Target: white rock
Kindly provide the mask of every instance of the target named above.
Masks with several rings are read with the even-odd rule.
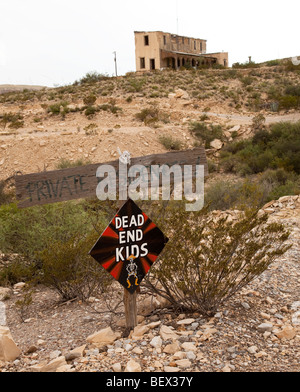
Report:
[[[261,324],[257,327],[258,331],[263,333],[266,332],[272,332],[273,328],[273,324],[271,323],[263,323]]]
[[[162,325],[160,329],[160,336],[161,336],[163,340],[176,339],[178,339],[179,336],[169,327],[165,325]]]
[[[188,325],[192,324],[195,320],[196,319],[191,318],[189,319],[184,319],[177,322],[178,325]]]
[[[115,363],[112,367],[112,368],[114,372],[119,373],[122,371],[122,367],[121,363]]]
[[[183,369],[185,369],[191,366],[192,364],[190,360],[186,359],[180,359],[182,360],[178,360],[175,362],[177,366]]]
[[[190,342],[185,342],[180,346],[186,351],[195,351],[193,352],[197,351],[197,349],[194,343]]]
[[[127,364],[125,370],[125,372],[141,372],[141,368],[140,364],[134,361],[135,360],[130,360]]]
[[[17,346],[14,341],[10,332],[9,328],[4,326],[0,326],[0,360],[7,361],[13,361],[17,358],[18,358],[21,353],[21,351]]]
[[[0,326],[5,326],[6,324],[6,305],[4,303],[0,301]]]
[[[213,140],[210,144],[211,147],[218,150],[222,149],[222,148],[224,144],[221,140],[217,139]]]
[[[91,335],[87,338],[87,342],[93,344],[95,347],[100,348],[104,347],[110,344],[111,344],[120,337],[120,333],[116,333],[109,327],[102,330]]]
[[[132,339],[135,340],[139,340],[143,338],[144,334],[145,334],[149,331],[150,327],[146,325],[140,326],[142,325],[138,325],[138,326],[134,328],[132,335]]]
[[[165,372],[168,373],[175,372],[173,373],[177,372],[180,372],[180,369],[177,367],[165,366],[164,369]]]
[[[150,345],[154,347],[155,348],[160,348],[162,345],[162,340],[160,336],[157,336],[155,337],[151,340]]]
[[[247,351],[251,354],[255,354],[256,353],[258,349],[257,346],[252,346],[248,348]]]

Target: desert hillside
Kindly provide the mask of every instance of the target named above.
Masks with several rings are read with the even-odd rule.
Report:
[[[64,161],[74,162],[78,161],[95,163],[109,161],[117,156],[117,148],[129,150],[133,157],[167,151],[166,146],[162,142],[166,136],[180,142],[179,148],[191,148],[200,141],[191,132],[191,122],[202,122],[208,125],[221,125],[223,135],[217,135],[216,139],[222,139],[222,144],[232,140],[232,136],[245,139],[253,134],[252,120],[258,113],[262,113],[267,123],[285,121],[299,121],[300,115],[297,106],[298,95],[291,95],[287,88],[299,85],[299,74],[280,66],[249,69],[208,70],[174,72],[170,71],[139,76],[132,74],[117,78],[110,78],[95,74],[89,74],[73,85],[36,91],[27,89],[17,92],[11,92],[0,95],[0,158],[1,180],[11,176],[17,172],[26,173],[55,169]]]
[[[132,73],[116,78],[91,72],[71,85],[56,88],[22,89],[0,93],[0,372],[187,372],[299,372],[300,334],[300,108],[300,66],[275,61],[260,66],[255,64],[240,65],[232,69],[205,69],[155,72],[141,75]],[[138,296],[138,325],[130,334],[125,325],[122,287],[93,263],[88,253],[115,213],[115,203],[85,200],[21,209],[16,208],[13,176],[18,175],[112,161],[118,158],[118,149],[129,151],[133,157],[193,148],[204,145],[207,154],[209,174],[205,184],[205,210],[208,234],[200,229],[202,221],[192,217],[196,230],[188,228],[186,215],[180,216],[180,208],[170,203],[161,214],[159,204],[145,202],[142,206],[169,236],[171,246],[153,268],[153,274]],[[198,261],[190,263],[196,255],[207,255],[212,264],[204,279]],[[216,277],[215,286],[206,288]]]

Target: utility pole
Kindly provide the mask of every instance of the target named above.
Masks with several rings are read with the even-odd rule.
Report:
[[[178,8],[178,0],[176,0],[176,16],[177,30],[177,36],[179,33],[179,23]]]
[[[116,51],[113,52],[114,56],[115,68],[115,72],[116,78],[118,76],[117,71],[117,60]]]

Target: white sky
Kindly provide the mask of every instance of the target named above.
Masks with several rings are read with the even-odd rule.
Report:
[[[93,71],[114,75],[114,58],[113,51],[117,52],[118,75],[135,70],[134,31],[154,31],[158,30],[198,38],[207,39],[207,52],[228,51],[230,65],[235,62],[247,62],[250,55],[255,62],[300,55],[300,25],[299,21],[300,0],[252,0],[248,1],[236,0],[112,0],[0,0],[0,84],[34,84],[50,86],[70,84],[84,76],[88,72]],[[177,13],[179,22],[177,32]]]

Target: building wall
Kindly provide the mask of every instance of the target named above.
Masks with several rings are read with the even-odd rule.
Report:
[[[228,53],[222,53],[206,54],[207,46],[206,40],[176,35],[159,31],[153,32],[135,32],[136,69],[138,71],[147,71],[156,70],[168,67],[179,68],[185,62],[189,61],[197,64],[197,58],[189,58],[183,55],[202,55],[206,57],[210,57],[209,63],[216,63],[222,65],[228,66]]]
[[[135,37],[136,59],[136,71],[147,71],[151,70],[150,60],[155,60],[155,69],[161,69],[160,58],[160,50],[158,34],[157,32],[135,32]],[[144,68],[142,68],[141,59],[144,59],[145,63],[144,64]],[[145,37],[148,37],[148,46],[147,44]]]
[[[217,62],[217,64],[227,67],[228,67],[229,61],[229,59],[228,52],[221,52],[217,53],[213,53],[205,54],[204,57],[206,57],[207,56],[216,58]]]

